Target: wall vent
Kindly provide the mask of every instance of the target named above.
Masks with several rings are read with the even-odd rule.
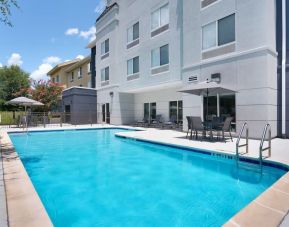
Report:
[[[197,83],[198,81],[198,76],[196,75],[194,76],[190,76],[188,79],[188,83]]]

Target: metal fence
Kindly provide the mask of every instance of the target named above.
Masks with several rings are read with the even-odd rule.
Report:
[[[97,124],[97,113],[91,112],[76,112],[72,113],[60,112],[26,112],[28,113],[22,112],[0,112],[0,128],[20,128],[43,127],[61,127],[67,125],[76,125]]]

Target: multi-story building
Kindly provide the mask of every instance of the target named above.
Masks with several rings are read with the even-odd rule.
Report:
[[[258,1],[254,0],[157,0],[149,0],[145,2],[138,0],[108,0],[106,10],[96,19],[96,39],[87,46],[91,48],[92,76],[92,85],[97,91],[97,98],[98,110],[102,111],[102,116],[98,121],[105,121],[114,124],[127,124],[147,116],[152,120],[160,113],[165,121],[173,115],[177,116],[178,121],[182,123],[186,130],[186,116],[201,116],[205,119],[207,115],[225,116],[232,116],[238,131],[244,122],[248,122],[250,130],[250,137],[260,137],[265,124],[270,122],[273,136],[285,134],[284,123],[284,111],[282,118],[280,99],[277,92],[282,93],[277,74],[278,54],[276,46],[277,38],[282,31],[277,29],[278,8],[275,1],[269,0]],[[209,88],[213,82],[216,92],[195,94],[197,90],[206,86],[206,80]]]
[[[91,75],[90,64],[90,56],[87,57],[73,64],[64,71],[67,73],[67,88],[74,87],[86,87],[91,88]]]
[[[65,88],[78,87],[91,87],[91,79],[90,60],[90,56],[87,57],[83,59],[77,59],[70,61],[65,62],[57,65],[51,70],[47,73],[50,78],[52,81],[61,85]]]
[[[66,69],[70,67],[72,65],[79,61],[79,59],[75,59],[75,60],[64,62],[57,65],[46,74],[50,77],[50,78],[52,82],[57,83],[61,85],[66,88],[67,88],[67,76]]]

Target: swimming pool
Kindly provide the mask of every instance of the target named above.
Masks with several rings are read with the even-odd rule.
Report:
[[[46,132],[38,132],[26,134],[10,134],[11,139],[52,221],[55,226],[220,226],[270,186],[287,171],[266,166],[261,177],[259,173],[253,171],[237,170],[233,159],[216,156],[165,146],[119,138],[113,135],[123,129],[99,129],[93,130]]]

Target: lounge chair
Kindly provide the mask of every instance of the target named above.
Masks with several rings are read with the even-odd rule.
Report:
[[[216,133],[222,132],[222,138],[225,142],[225,132],[228,132],[230,136],[231,141],[233,142],[231,131],[231,122],[232,124],[233,117],[226,117],[226,118],[223,125],[218,127],[215,130],[218,132]]]
[[[144,126],[148,125],[149,121],[148,122],[148,117],[146,116],[142,119],[144,120],[137,121],[135,125],[137,126],[146,127]]]
[[[170,119],[169,121],[163,123],[163,127],[166,128],[175,128],[177,124],[176,125],[177,119],[177,118],[174,114]]]
[[[154,120],[150,123],[150,126],[154,127],[159,128],[162,126],[162,120],[161,122],[162,115],[156,115],[156,119]]]

